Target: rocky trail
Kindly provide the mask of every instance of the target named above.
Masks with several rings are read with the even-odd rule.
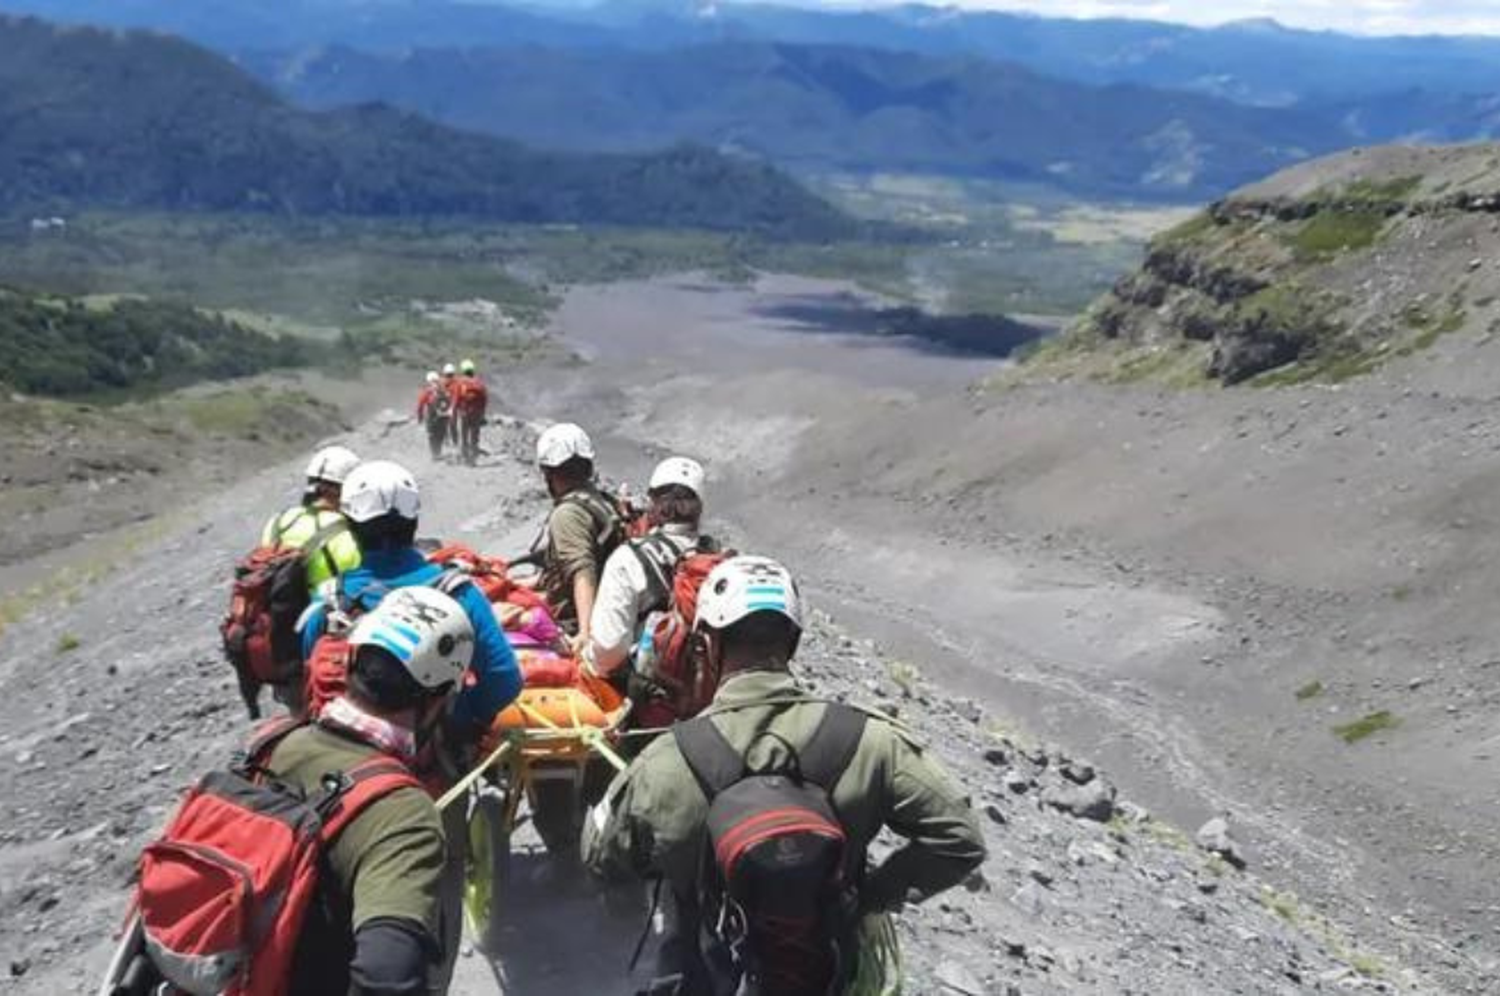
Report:
[[[816,612],[804,653],[803,675],[825,692],[886,708],[921,732],[967,786],[984,816],[993,856],[969,885],[901,919],[912,992],[1007,993],[1288,993],[1320,989],[1422,987],[1253,877],[1117,796],[1106,772],[1002,728],[975,700],[950,693],[868,641],[851,636],[825,612]],[[270,468],[162,523],[162,535],[83,589],[68,591],[5,634],[0,674],[0,785],[9,810],[0,838],[0,989],[39,996],[88,990],[108,953],[110,932],[121,916],[134,859],[193,775],[224,758],[246,727],[216,642],[227,568],[265,515],[292,496],[296,466]],[[467,993],[630,992],[626,964],[641,918],[610,913],[582,884],[559,890],[540,852],[523,855],[515,902],[524,912],[496,963],[466,948],[456,992]],[[429,466],[414,428],[379,419],[345,439],[357,449],[410,461],[425,485],[424,530],[503,552],[517,548],[545,508],[525,455],[528,439],[524,428],[492,429],[487,444],[498,453],[476,469]]]
[[[1253,447],[1351,447],[1362,433],[1322,434],[1323,422],[1350,420],[1360,395],[1299,416],[1312,427],[1288,440],[1277,409],[1204,417],[1209,401],[1134,397],[1130,413],[1109,410],[1120,398],[1074,391],[1068,405],[1038,390],[987,406],[959,392],[988,368],[788,323],[777,303],[823,293],[816,284],[727,291],[692,283],[578,292],[560,320],[563,335],[607,328],[592,363],[504,372],[496,394],[526,416],[574,417],[600,429],[602,467],[635,483],[667,447],[707,458],[715,488],[709,518],[731,544],[783,557],[808,582],[815,611],[802,655],[803,676],[826,693],[885,708],[913,726],[972,792],[992,849],[982,876],[901,920],[911,993],[1286,993],[1351,990],[1482,994],[1493,984],[1493,965],[1372,887],[1371,853],[1400,853],[1413,808],[1378,832],[1392,850],[1365,853],[1365,828],[1331,829],[1345,802],[1325,786],[1326,815],[1280,789],[1284,778],[1324,785],[1294,766],[1316,755],[1308,738],[1294,756],[1267,739],[1261,753],[1215,738],[1236,708],[1253,729],[1266,684],[1302,678],[1275,651],[1294,619],[1310,635],[1336,625],[1337,598],[1295,586],[1288,553],[1268,561],[1283,577],[1190,563],[1158,538],[1148,555],[1139,514],[1107,544],[1083,526],[1047,524],[1101,514],[1096,497],[1122,518],[1160,487],[1211,489],[1222,468],[1181,469],[1167,454],[1194,452],[1245,465]],[[295,497],[296,462],[261,469],[112,543],[86,542],[69,554],[90,570],[55,576],[52,596],[0,636],[0,790],[9,807],[0,828],[0,990],[41,995],[90,991],[122,913],[134,860],[186,784],[233,749],[246,725],[216,638],[229,567],[266,516]],[[456,993],[631,993],[627,964],[646,911],[606,905],[522,838],[508,931],[497,959],[465,948]],[[546,506],[528,456],[531,429],[518,419],[489,429],[481,467],[431,466],[417,429],[383,415],[343,439],[361,452],[408,461],[425,486],[424,532],[511,554],[528,541]],[[641,341],[655,342],[663,313],[672,313],[678,363],[641,362]],[[1114,478],[1143,454],[1179,438],[1150,475]],[[1234,539],[1198,528],[1178,538],[1201,556],[1204,535],[1235,557]],[[1143,494],[1085,490],[1096,480],[1127,480]],[[963,424],[961,438],[937,446],[945,427]],[[1435,808],[1454,787],[1425,787]],[[1304,526],[1303,544],[1328,523]],[[1083,438],[1099,452],[1070,453]],[[1227,810],[1226,826],[1200,823]]]

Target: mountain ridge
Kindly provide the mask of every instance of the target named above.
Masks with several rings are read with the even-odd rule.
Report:
[[[695,227],[820,240],[850,234],[856,227],[838,211],[769,166],[685,145],[651,153],[606,155],[536,151],[509,140],[465,133],[374,102],[322,114],[299,110],[219,56],[186,41],[159,34],[61,27],[30,18],[0,18],[0,120],[7,124],[0,148],[0,212],[86,207],[228,210],[287,214],[460,215],[526,223],[581,223]]]
[[[970,54],[1018,62],[1050,75],[1090,83],[1128,82],[1209,93],[1249,103],[1281,105],[1363,97],[1416,87],[1445,93],[1500,89],[1500,38],[1477,36],[1362,36],[1282,27],[1275,32],[1232,24],[1209,28],[1125,18],[1065,19],[996,11],[965,11],[917,4],[890,8],[829,10],[756,3],[714,4],[712,17],[701,16],[698,6],[607,3],[585,8],[539,8],[516,5],[402,1],[360,6],[361,17],[349,17],[350,3],[282,0],[274,17],[266,0],[221,0],[210,9],[159,0],[8,0],[8,8],[70,20],[167,29],[226,51],[337,43],[378,50],[398,50],[413,46],[522,44],[658,49],[717,40],[751,39],[810,44],[845,44],[937,54]]]
[[[679,138],[719,148],[741,149],[788,167],[819,170],[929,172],[1042,182],[1088,196],[1202,199],[1342,143],[1324,118],[1294,110],[1249,108],[1200,95],[1121,84],[1102,87],[1045,78],[1022,66],[968,56],[938,57],[861,48],[746,41],[653,52],[614,50],[572,51],[532,47],[501,49],[416,49],[392,55],[340,47],[242,57],[242,63],[305,107],[326,108],[376,99],[464,127],[556,148],[634,151]]]

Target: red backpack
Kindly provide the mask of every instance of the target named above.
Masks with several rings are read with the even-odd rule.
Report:
[[[696,715],[710,703],[716,690],[714,676],[699,666],[691,647],[691,637],[696,618],[699,590],[713,569],[736,554],[731,550],[721,550],[711,538],[701,538],[697,547],[682,554],[663,534],[655,533],[629,545],[641,561],[655,594],[652,601],[663,608],[648,614],[636,652],[635,675],[653,688],[654,699],[668,708],[671,718],[682,719]]]
[[[300,666],[300,641],[297,631],[297,622],[309,604],[307,556],[325,555],[328,542],[349,528],[343,519],[318,531],[302,548],[274,545],[258,547],[237,564],[229,608],[220,628],[225,656],[235,670],[240,691],[252,721],[260,718],[258,699],[262,685],[282,685],[294,678]]]
[[[160,838],[146,847],[140,863],[140,879],[135,901],[147,960],[164,981],[184,992],[236,996],[280,996],[288,991],[299,938],[317,897],[322,854],[371,803],[401,788],[421,786],[405,765],[393,757],[375,757],[345,773],[329,773],[321,790],[310,795],[278,779],[265,767],[277,743],[302,724],[285,719],[270,724],[256,735],[242,763],[206,775],[190,792]]]

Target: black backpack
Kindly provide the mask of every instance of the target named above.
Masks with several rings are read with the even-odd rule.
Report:
[[[839,703],[828,703],[821,724],[800,751],[788,744],[791,762],[775,771],[753,771],[706,716],[676,725],[672,731],[683,757],[708,799],[707,840],[696,897],[700,947],[712,993],[740,996],[821,996],[842,991],[854,974],[858,908],[857,889],[865,855],[853,851],[830,794],[857,751],[865,725],[864,713]]]
[[[610,556],[627,538],[626,524],[615,501],[592,486],[575,490],[564,497],[560,503],[578,505],[588,513],[595,527],[595,540],[598,550],[598,563],[601,569]]]

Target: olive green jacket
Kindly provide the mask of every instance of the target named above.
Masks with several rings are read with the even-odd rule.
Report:
[[[384,918],[398,919],[418,928],[436,946],[439,933],[438,889],[446,854],[442,825],[435,804],[425,791],[413,787],[398,789],[374,801],[346,827],[325,854],[327,873],[318,885],[337,897],[332,907],[347,913],[349,936],[369,921]],[[292,732],[275,748],[268,766],[285,780],[310,792],[317,791],[328,772],[346,772],[381,755],[377,748],[321,727],[309,726]]]
[[[832,792],[832,800],[853,845],[862,853],[883,827],[888,827],[908,843],[869,871],[859,894],[866,910],[893,909],[909,899],[921,900],[960,883],[985,857],[985,845],[976,817],[963,793],[905,729],[882,714],[871,712],[855,755]],[[679,894],[691,895],[697,875],[708,803],[671,735],[659,737],[615,781],[586,822],[583,845],[586,862],[595,873],[607,879],[664,876]],[[797,747],[806,743],[821,720],[825,704],[799,688],[786,672],[755,671],[737,674],[724,681],[706,713],[733,747],[749,753],[749,768],[757,770],[787,762],[787,749],[776,736]]]

